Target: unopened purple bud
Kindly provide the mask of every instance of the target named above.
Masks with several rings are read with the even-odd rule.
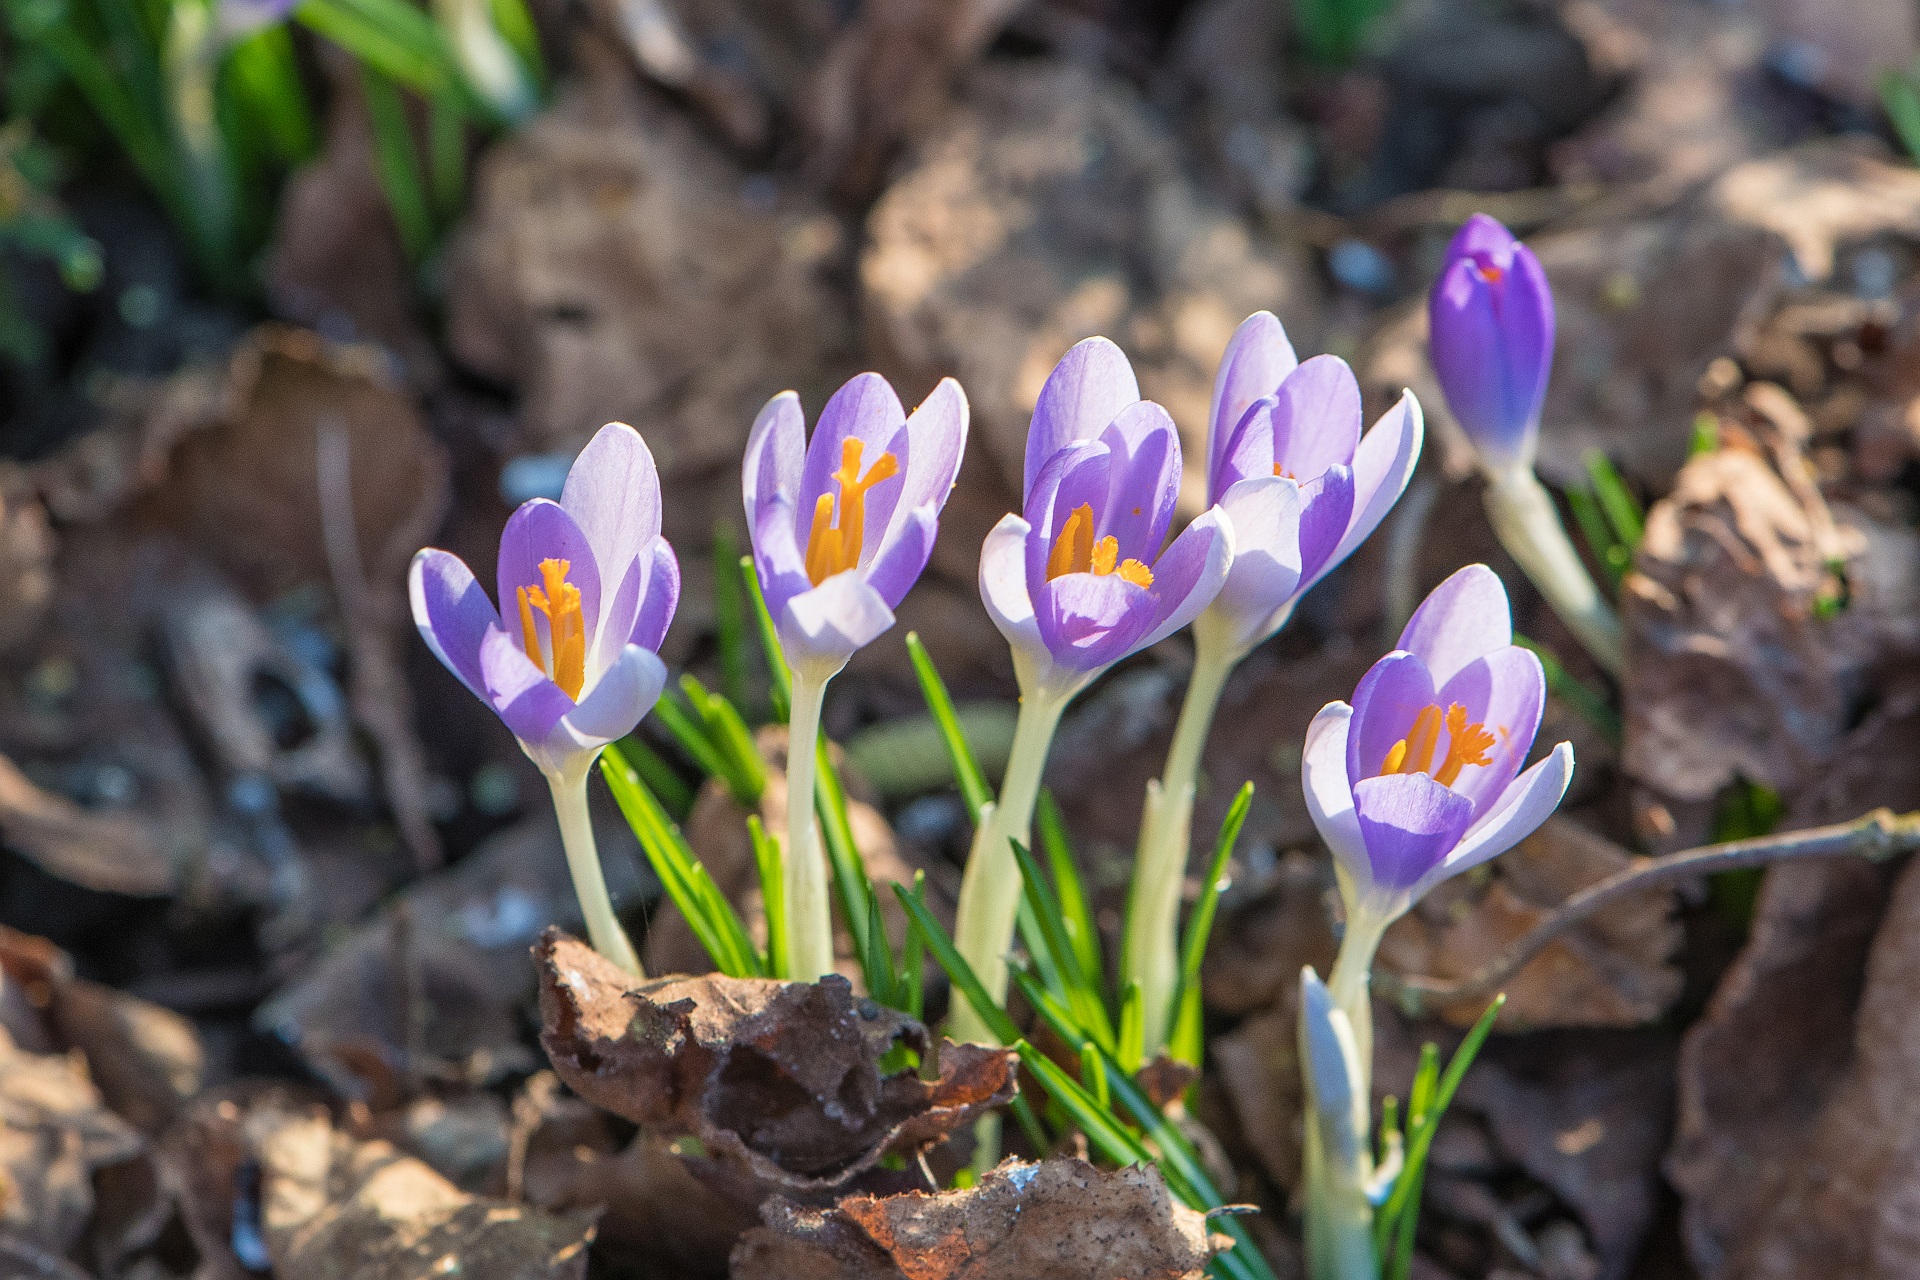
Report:
[[[1429,298],[1430,350],[1435,372],[1454,415],[1490,467],[1531,465],[1552,361],[1555,327],[1552,293],[1538,258],[1494,219],[1477,213],[1455,234]]]

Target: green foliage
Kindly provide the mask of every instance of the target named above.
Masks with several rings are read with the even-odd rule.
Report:
[[[1446,1110],[1466,1072],[1484,1044],[1505,1001],[1504,994],[1495,999],[1467,1035],[1441,1074],[1437,1046],[1425,1044],[1407,1104],[1404,1130],[1400,1129],[1392,1102],[1383,1110],[1381,1137],[1383,1149],[1398,1146],[1404,1151],[1404,1163],[1384,1204],[1377,1209],[1374,1221],[1376,1255],[1382,1258],[1385,1280],[1409,1280],[1411,1270],[1421,1191],[1433,1140]]]
[[[1644,511],[1613,464],[1596,449],[1587,454],[1588,483],[1569,487],[1566,497],[1585,541],[1601,563],[1616,594],[1623,579],[1630,570],[1644,531]]]
[[[1394,0],[1293,0],[1292,7],[1295,28],[1312,61],[1324,68],[1337,69],[1350,65],[1365,49],[1369,38],[1379,21],[1393,8]]]
[[[1911,157],[1920,160],[1920,66],[1903,72],[1894,70],[1884,72],[1880,81],[1881,101],[1903,144]]]
[[[97,288],[104,268],[99,246],[73,223],[51,193],[59,178],[59,163],[51,148],[34,137],[27,121],[19,118],[0,128],[0,246],[52,262],[69,288],[84,292]],[[17,310],[5,272],[0,270],[0,356],[25,364],[37,360],[42,353],[42,337]]]

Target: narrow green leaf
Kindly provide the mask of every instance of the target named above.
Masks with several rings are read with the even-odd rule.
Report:
[[[494,25],[514,51],[535,82],[543,91],[547,80],[547,71],[535,22],[525,0],[491,0],[490,9]]]
[[[1012,844],[1023,879],[1023,887],[1031,917],[1041,935],[1039,940],[1059,977],[1049,983],[1063,994],[1082,1025],[1109,1050],[1115,1046],[1114,1030],[1096,977],[1090,977],[1081,969],[1074,949],[1064,930],[1062,909],[1036,859],[1024,845],[1014,840]],[[1036,950],[1036,963],[1042,958],[1029,937],[1030,950]]]
[[[673,817],[678,819],[689,813],[695,800],[694,792],[668,763],[643,741],[637,731],[620,740],[621,754]]]
[[[707,734],[703,720],[680,702],[673,691],[669,690],[656,703],[651,714],[693,760],[705,775],[717,778],[731,786],[728,758]]]
[[[722,690],[735,707],[747,707],[748,644],[747,639],[747,609],[741,577],[744,563],[739,554],[737,539],[730,523],[722,521],[715,524],[713,563],[715,628]]]
[[[791,700],[791,679],[778,638],[776,627],[767,608],[752,556],[743,556],[740,561],[742,574],[752,606],[763,655],[769,671],[770,695],[776,721],[784,722],[788,719]]]
[[[1081,972],[1091,982],[1098,983],[1104,978],[1105,968],[1098,932],[1078,867],[1067,838],[1061,814],[1050,791],[1043,787],[1039,793],[1036,817],[1041,845],[1046,854],[1058,899],[1062,922]]]
[[[886,971],[869,971],[868,960],[876,955],[871,934],[878,928],[877,916],[869,916],[868,904],[873,895],[866,869],[853,837],[844,789],[823,737],[816,743],[816,778],[815,805],[834,878],[835,889],[854,944],[854,954],[861,963],[864,977],[870,992],[891,990],[890,959]]]
[[[922,899],[908,892],[904,886],[895,883],[892,888],[911,918],[916,922],[927,947],[936,961],[948,975],[955,990],[966,999],[999,1042],[1010,1046],[1020,1039],[1018,1027],[1002,1008],[991,999],[971,966],[958,951],[951,938]]]
[[[239,42],[230,52],[228,65],[237,96],[243,100],[247,115],[252,118],[282,164],[294,166],[310,158],[318,151],[318,140],[307,95],[301,83],[294,46],[286,25],[273,23]]]
[[[1200,990],[1201,972],[1220,897],[1228,886],[1227,867],[1250,808],[1254,787],[1250,781],[1243,784],[1223,820],[1208,868],[1207,879],[1186,925],[1182,939],[1181,962],[1173,1002],[1178,1049],[1175,1058],[1197,1068],[1200,1064]],[[1191,1059],[1181,1054],[1192,1053]]]
[[[917,920],[910,915],[907,922],[901,971],[904,984],[906,1002],[903,1010],[917,1020],[924,1020],[924,957],[925,941]],[[925,907],[925,872],[916,869],[912,894]]]
[[[461,82],[437,26],[420,11],[402,3],[378,8],[381,16],[369,16],[365,0],[303,0],[294,11],[294,18],[313,32],[341,46],[364,66],[429,98],[437,97]],[[394,10],[414,15],[393,20]]]
[[[425,258],[433,245],[435,232],[418,155],[407,114],[394,81],[370,65],[361,66],[362,94],[373,133],[376,172],[409,259],[415,266]]]
[[[1152,1163],[1152,1156],[1139,1141],[1069,1075],[1024,1039],[1015,1044],[1023,1066],[1037,1078],[1046,1092],[1067,1110],[1076,1124],[1102,1156],[1121,1166]]]
[[[1015,1095],[1010,1104],[1010,1108],[1025,1136],[1037,1155],[1044,1157],[1050,1153],[1054,1145],[1034,1112],[1028,1099],[1022,1095]]]
[[[1122,1070],[1131,1073],[1139,1070],[1145,1060],[1145,1026],[1143,993],[1138,982],[1128,982],[1122,998],[1119,1031],[1114,1052]]]
[[[1082,1084],[1091,1093],[1101,1110],[1111,1111],[1111,1097],[1107,1086],[1105,1072],[1096,1047],[1090,1041],[1082,1044],[1080,1054]]]
[[[429,101],[429,143],[431,188],[435,215],[443,222],[451,222],[458,214],[464,201],[466,180],[466,116],[457,97],[442,93]]]
[[[1565,489],[1565,495],[1583,539],[1607,573],[1609,582],[1616,592],[1630,564],[1630,553],[1620,545],[1604,516],[1596,498],[1588,489],[1576,484]]]
[[[869,996],[878,1003],[893,1008],[904,1008],[905,997],[894,969],[891,947],[880,912],[877,895],[870,879],[862,877],[861,884],[865,894],[864,910],[868,925],[865,944],[861,958],[862,968]]]
[[[1637,550],[1644,535],[1644,511],[1617,469],[1604,453],[1595,448],[1587,454],[1585,462],[1596,497],[1618,542],[1631,554]]]
[[[700,719],[704,737],[723,766],[721,776],[741,808],[757,808],[765,788],[765,766],[751,732],[731,702],[711,692],[694,675],[682,675],[680,686],[689,706]]]
[[[962,730],[953,701],[930,656],[916,633],[910,632],[906,638],[906,646],[927,707],[939,729],[952,761],[957,785],[966,804],[971,822],[978,824],[982,807],[993,796]]]
[[[770,976],[784,979],[789,976],[785,970],[787,918],[784,896],[783,854],[778,841],[768,834],[757,814],[749,814],[747,822],[762,891],[763,907],[767,929],[767,947],[763,964]]]

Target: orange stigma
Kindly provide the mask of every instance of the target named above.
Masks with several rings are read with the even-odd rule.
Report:
[[[567,581],[570,561],[548,558],[539,563],[545,587],[520,587],[517,592],[524,650],[572,700],[578,701],[584,681],[585,651],[584,619],[579,588]],[[542,649],[534,619],[536,609],[547,618],[551,652]]]
[[[1489,263],[1475,263],[1478,269],[1486,281],[1490,284],[1498,284],[1502,278],[1504,273],[1502,269]]]
[[[841,467],[831,475],[839,491],[837,523],[835,519],[836,500],[832,494],[823,494],[817,499],[805,555],[805,567],[810,581],[817,586],[827,578],[857,566],[864,539],[865,498],[869,489],[899,473],[898,460],[890,453],[881,453],[863,477],[859,472],[864,446],[858,438],[849,437],[843,442]]]
[[[1382,775],[1405,773],[1426,773],[1442,785],[1452,786],[1466,766],[1488,766],[1491,762],[1486,752],[1496,741],[1495,735],[1481,722],[1468,723],[1465,706],[1452,702],[1443,712],[1438,704],[1429,704],[1417,713],[1406,736],[1389,749],[1380,771]],[[1443,723],[1448,735],[1447,751],[1437,767],[1433,765]]]
[[[1146,564],[1136,559],[1118,560],[1118,539],[1110,534],[1096,542],[1093,537],[1094,519],[1090,504],[1082,503],[1071,512],[1057,537],[1048,559],[1047,577],[1049,581],[1069,573],[1086,572],[1101,576],[1117,574],[1126,581],[1143,588],[1151,588],[1154,575]]]

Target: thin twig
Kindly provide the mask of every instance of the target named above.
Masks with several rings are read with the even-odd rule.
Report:
[[[1409,1017],[1417,1017],[1438,1004],[1487,999],[1559,935],[1622,897],[1666,882],[1791,859],[1846,856],[1860,856],[1877,861],[1920,849],[1920,811],[1897,815],[1881,807],[1854,821],[1778,835],[1705,846],[1646,860],[1581,890],[1488,965],[1465,979],[1449,981],[1425,977],[1375,973],[1375,990],[1395,1002]]]

